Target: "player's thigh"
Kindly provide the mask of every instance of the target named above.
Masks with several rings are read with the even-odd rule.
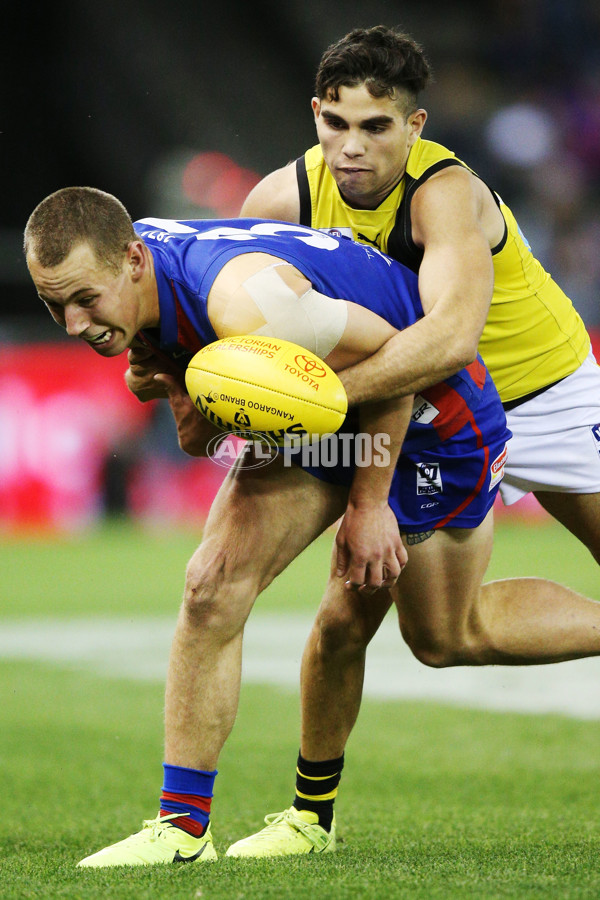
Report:
[[[408,562],[396,584],[391,590],[397,607],[400,627],[407,643],[415,650],[415,645],[429,646],[458,644],[469,628],[469,623],[479,599],[481,585],[490,559],[493,543],[493,512],[491,509],[481,524],[474,528],[441,528],[423,543],[410,546]]]
[[[579,494],[543,491],[536,491],[535,496],[543,507],[547,511],[581,541],[590,551],[598,563],[600,563],[600,493]]]
[[[288,466],[280,455],[267,466],[253,467],[251,458],[240,458],[224,480],[213,503],[204,529],[202,543],[192,558],[188,570],[210,570],[213,576],[231,582],[244,579],[251,582],[255,593],[262,591],[290,562],[343,513],[347,497],[346,489],[320,481],[294,465]]]

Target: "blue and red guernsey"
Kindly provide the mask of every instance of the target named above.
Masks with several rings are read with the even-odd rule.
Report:
[[[181,221],[147,218],[134,223],[135,230],[151,251],[155,267],[160,307],[160,327],[156,333],[145,331],[140,336],[183,368],[201,347],[218,339],[207,316],[207,298],[214,280],[225,264],[235,256],[251,252],[264,252],[288,261],[304,274],[316,290],[326,295],[351,301],[373,311],[399,330],[414,324],[424,315],[418,291],[418,278],[411,270],[374,248],[331,233],[326,234],[303,226],[274,221],[250,219]],[[433,447],[456,434],[473,419],[474,412],[484,410],[487,424],[501,432],[505,427],[504,415],[496,390],[480,357],[476,361],[451,377],[416,396],[412,418],[403,447],[403,454]]]

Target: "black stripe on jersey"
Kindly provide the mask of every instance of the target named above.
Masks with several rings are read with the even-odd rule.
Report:
[[[498,254],[504,247],[507,241],[508,235],[508,227],[506,221],[503,215],[504,225],[504,231],[503,236],[500,241],[495,247],[491,249],[492,256]],[[492,189],[492,194],[501,213],[499,197]]]
[[[299,220],[299,224],[310,227],[312,226],[312,206],[310,190],[306,169],[305,158],[302,156],[296,160],[296,171],[299,193],[300,209]]]
[[[423,250],[413,243],[410,210],[411,202],[415,192],[430,176],[443,169],[453,165],[463,166],[457,159],[447,158],[438,161],[429,167],[417,180],[405,172],[405,191],[396,216],[396,221],[388,239],[387,248],[388,254],[417,273],[423,257]]]
[[[395,223],[388,240],[387,253],[417,273],[423,257],[423,251],[412,241],[412,234],[410,210],[411,201],[416,190],[432,175],[441,170],[453,165],[459,165],[471,172],[482,181],[490,191],[498,208],[500,209],[500,201],[497,194],[492,189],[481,177],[457,160],[451,158],[441,160],[431,166],[416,180],[406,173],[405,176],[406,181],[404,195],[398,210]],[[498,254],[506,244],[508,233],[507,221],[504,221],[504,231],[502,239],[491,251],[492,256]]]

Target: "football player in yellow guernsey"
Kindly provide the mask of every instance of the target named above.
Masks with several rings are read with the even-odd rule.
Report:
[[[423,49],[410,36],[383,26],[354,30],[326,50],[319,65],[312,104],[319,143],[297,160],[265,177],[246,198],[240,216],[279,218],[348,237],[391,255],[417,272],[425,318],[391,339],[381,351],[341,375],[346,388],[362,400],[414,394],[472,361],[479,348],[499,391],[512,435],[500,494],[507,505],[532,491],[544,508],[582,541],[600,563],[600,376],[584,325],[569,299],[533,255],[508,205],[450,150],[421,137],[428,113],[417,102],[431,75]],[[350,591],[344,604],[322,604],[305,649],[302,668],[302,729],[293,808],[267,818],[267,827],[229,849],[235,856],[270,856],[311,851],[297,822],[297,811],[313,811],[326,831],[330,826],[346,743],[359,711],[366,649],[390,605],[381,591],[365,598],[365,589]],[[419,659],[432,666],[479,664],[463,656],[458,646],[468,635],[441,623],[441,611],[435,628],[446,627],[446,638],[433,646],[426,630],[418,635],[400,620],[403,635]],[[554,611],[542,606],[558,628],[570,618],[557,595]]]

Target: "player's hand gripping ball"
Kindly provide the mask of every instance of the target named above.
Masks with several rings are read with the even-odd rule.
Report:
[[[249,335],[242,335],[219,340],[206,346],[191,359],[185,377],[187,390],[197,409],[220,430],[241,433],[263,433],[281,447],[289,440],[300,441],[336,432],[344,421],[347,410],[347,398],[343,385],[334,371],[318,357],[301,346],[285,340]]]

